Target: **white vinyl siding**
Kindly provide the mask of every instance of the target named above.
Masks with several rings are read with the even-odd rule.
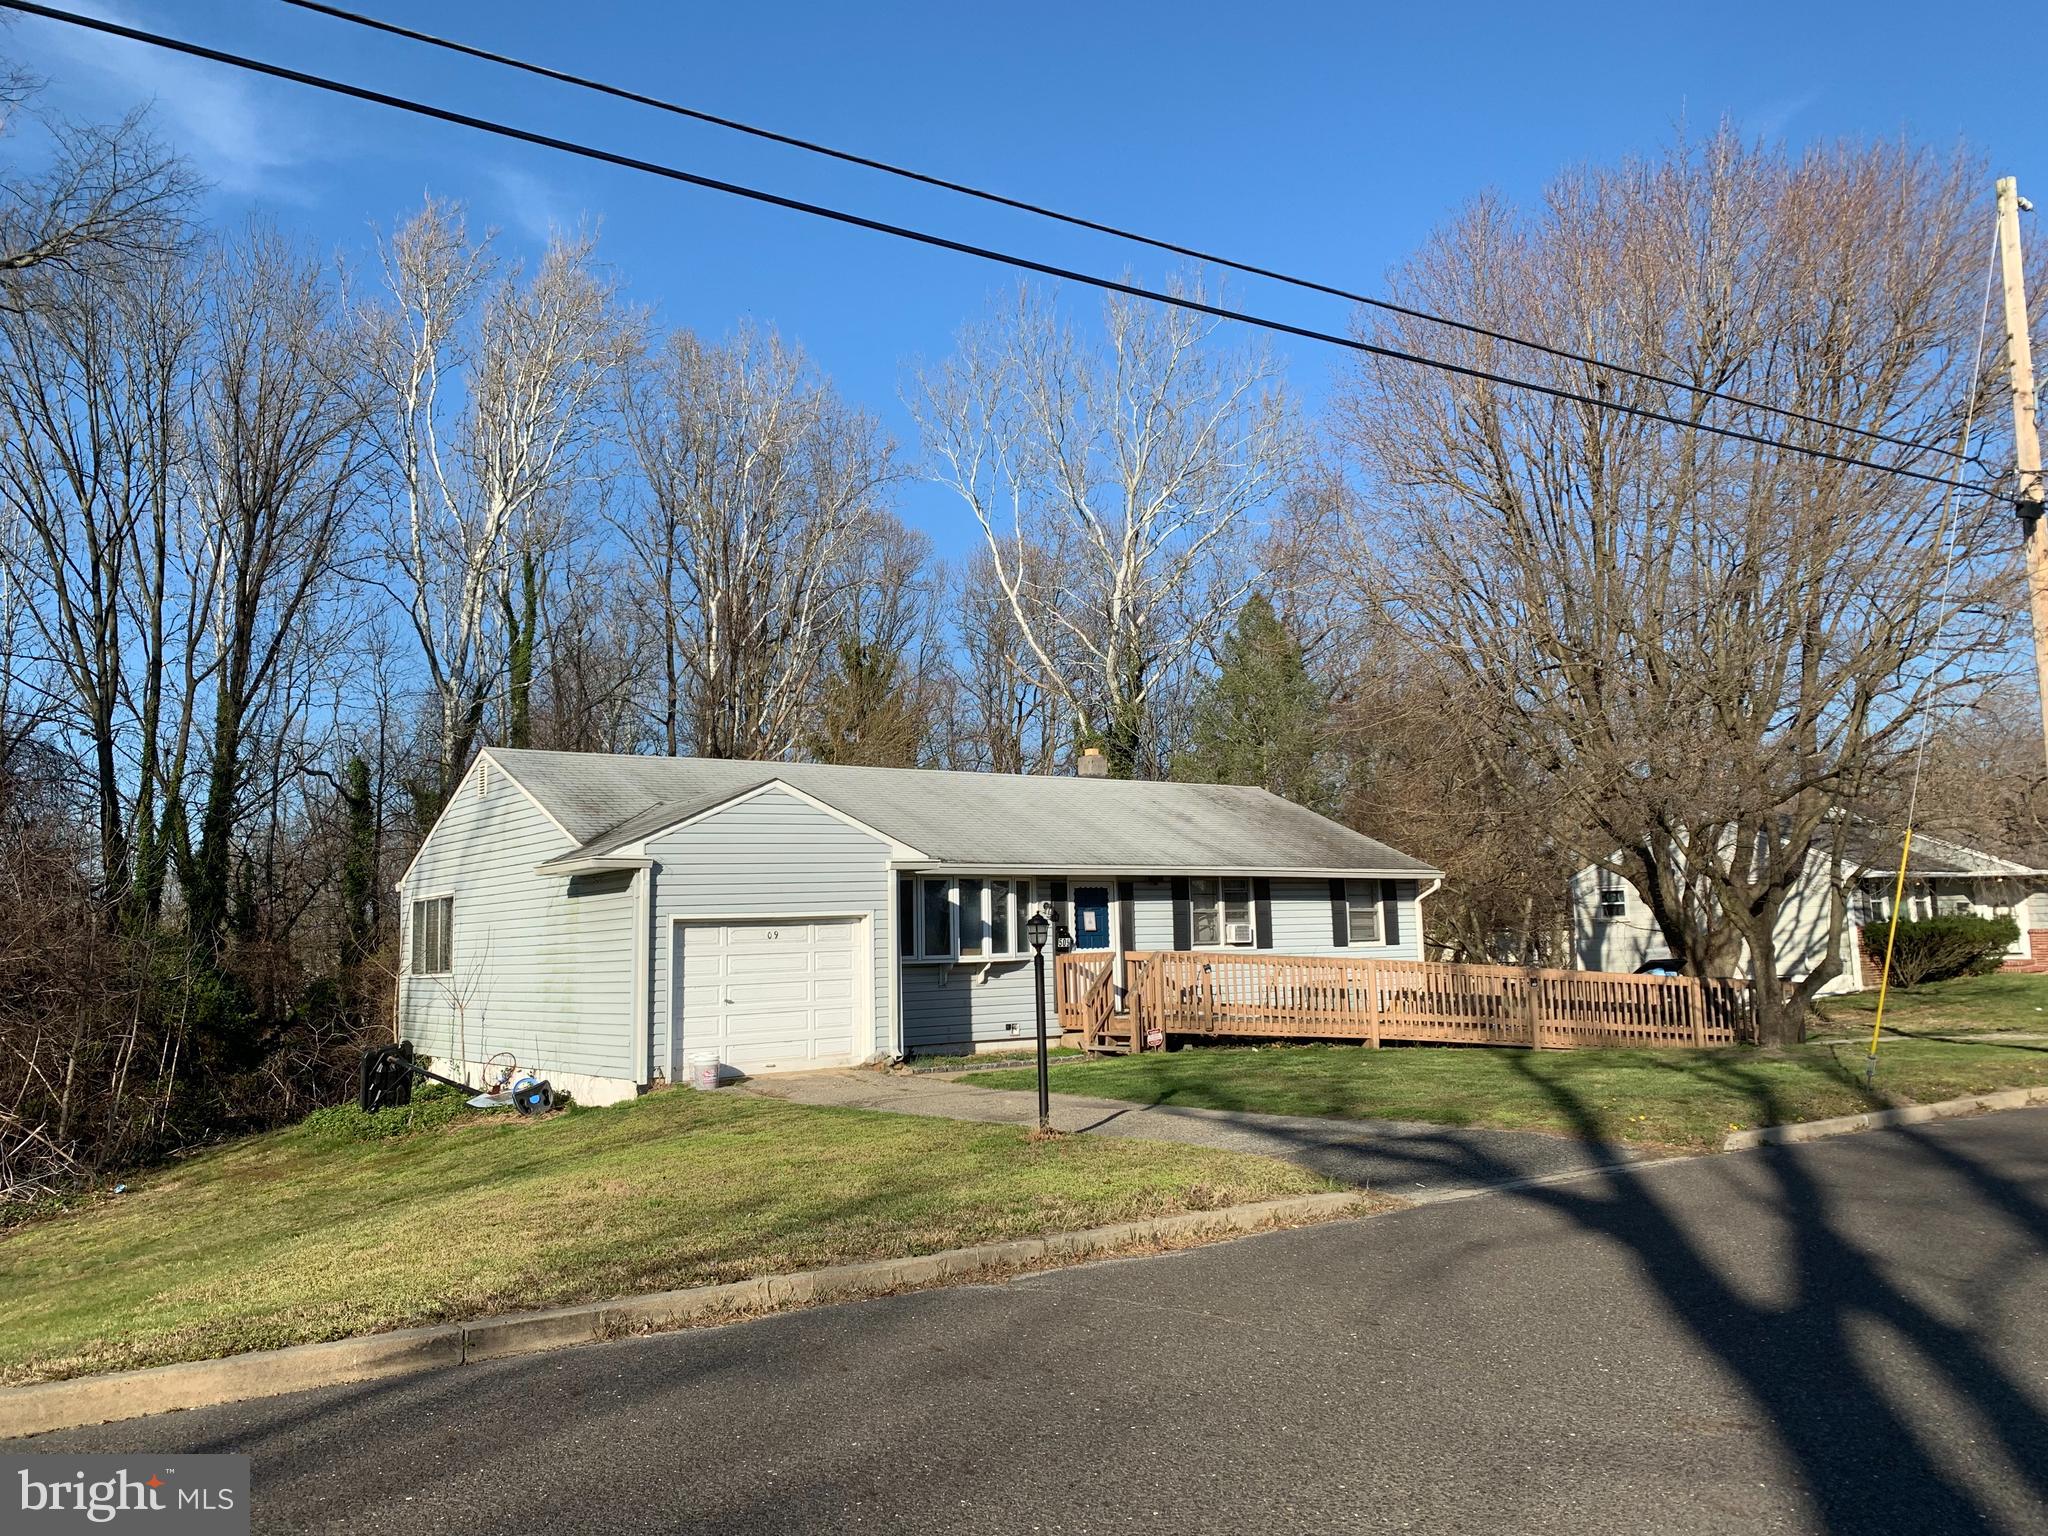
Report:
[[[1639,891],[1626,883],[1627,917],[1618,919],[1602,915],[1611,903],[1602,888],[1608,872],[1589,864],[1575,873],[1571,881],[1572,963],[1581,970],[1631,974],[1647,963],[1670,959],[1670,950]],[[1827,854],[1815,851],[1781,910],[1774,935],[1782,974],[1789,978],[1805,976],[1826,957],[1834,897]],[[1844,921],[1839,973],[1819,990],[1824,997],[1859,990],[1866,980],[1856,942],[1856,923]],[[1736,975],[1747,975],[1746,959],[1737,966]]]
[[[409,903],[447,896],[451,905],[447,972],[403,975],[400,982],[399,1029],[425,1055],[444,1061],[478,1062],[503,1050],[543,1074],[577,1074],[635,1081],[644,1067],[644,1033],[633,1017],[634,918],[636,907],[631,872],[579,880],[536,875],[536,866],[571,849],[569,838],[500,772],[484,776],[481,762],[440,818],[404,882],[409,931],[415,927]]]

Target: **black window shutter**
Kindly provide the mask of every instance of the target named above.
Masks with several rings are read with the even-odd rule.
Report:
[[[1345,880],[1334,878],[1328,882],[1332,913],[1332,942],[1335,947],[1349,947],[1349,935],[1348,900]]]
[[[1119,927],[1122,949],[1128,952],[1135,949],[1135,888],[1133,880],[1117,881],[1116,891],[1119,908]]]
[[[1379,881],[1382,909],[1381,940],[1383,944],[1391,947],[1400,943],[1400,926],[1399,919],[1401,882],[1393,881]]]
[[[1192,948],[1192,920],[1190,890],[1190,883],[1188,877],[1173,877],[1171,881],[1171,892],[1173,923],[1173,946],[1176,951],[1186,951]]]
[[[1255,947],[1270,950],[1273,946],[1272,900],[1270,878],[1254,878],[1252,884],[1254,909]]]

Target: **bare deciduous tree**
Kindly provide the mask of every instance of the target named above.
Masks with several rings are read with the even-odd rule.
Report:
[[[910,402],[923,431],[931,476],[960,495],[984,531],[992,576],[1047,688],[1055,694],[1084,742],[1100,744],[1119,777],[1160,770],[1163,754],[1150,724],[1167,689],[1236,609],[1258,576],[1248,555],[1252,524],[1296,469],[1301,445],[1273,358],[1256,352],[1224,352],[1209,345],[1221,321],[1118,296],[1105,301],[1101,347],[1085,344],[1048,301],[1022,289],[995,320],[966,332],[952,361],[922,376]]]
[[[173,256],[189,236],[184,217],[197,187],[188,170],[148,134],[141,113],[111,125],[48,124],[54,148],[47,167],[36,174],[0,174],[0,273],[21,273],[38,267],[103,268]],[[0,103],[32,96],[36,84],[12,73],[0,81]],[[22,303],[24,295],[0,287],[0,305]]]
[[[1810,996],[1838,970],[1843,903],[1827,961],[1787,987],[1776,945],[1777,920],[1810,855],[1839,833],[1838,807],[1873,790],[1913,742],[1922,713],[1979,686],[2009,632],[2004,596],[2016,540],[2008,512],[1973,489],[1959,498],[1954,599],[1943,612],[1940,493],[1882,473],[1441,374],[1376,364],[1361,367],[1345,400],[1344,425],[1366,485],[1351,551],[1416,643],[1452,670],[1501,784],[1533,764],[1566,814],[1582,858],[1610,860],[1641,890],[1672,949],[1695,974],[1749,967],[1766,1040],[1796,1038]],[[1931,444],[1954,445],[1966,399],[1989,240],[1973,191],[1977,169],[1893,147],[1816,150],[1792,161],[1724,135],[1651,161],[1566,176],[1530,218],[1482,199],[1438,235],[1401,272],[1402,299],[1644,369]],[[1376,318],[1373,336],[1688,419],[1710,408],[1683,391],[1550,357],[1502,354],[1500,344]],[[1852,433],[1721,402],[1715,419],[1805,447],[1862,458],[1878,450]]]
[[[340,317],[333,286],[320,268],[259,229],[209,262],[205,276],[205,326],[194,393],[191,464],[191,579],[209,643],[202,680],[212,696],[197,839],[180,850],[179,874],[192,933],[217,947],[227,924],[232,845],[250,763],[253,720],[289,672],[323,595],[331,591],[362,486],[359,475],[367,431],[359,369],[360,333]]]
[[[995,575],[992,557],[986,549],[977,551],[957,580],[958,672],[952,754],[954,767],[1008,773],[1052,773],[1072,747],[1072,724],[1057,694],[1049,685],[1010,598]],[[1062,662],[1070,645],[1065,631],[1049,613],[1034,614],[1036,630]],[[1018,590],[1030,600],[1041,601],[1056,591],[1056,584],[1031,569]],[[1034,568],[1039,554],[1027,548],[1024,558]]]
[[[108,898],[124,895],[137,874],[151,891],[142,904],[153,912],[151,840],[167,732],[162,707],[177,648],[190,642],[192,626],[169,612],[187,434],[183,398],[197,325],[196,291],[182,258],[165,257],[120,264],[39,263],[6,276],[0,322],[0,500],[27,540],[0,555],[32,631],[45,691],[90,765],[95,785],[101,891]]]
[[[617,308],[613,284],[596,270],[589,239],[554,241],[529,280],[497,261],[489,237],[472,243],[458,208],[433,201],[382,245],[382,271],[389,302],[373,357],[380,397],[379,438],[399,493],[385,544],[386,586],[406,607],[418,643],[436,718],[436,760],[417,797],[423,819],[431,819],[463,773],[494,692],[507,669],[517,626],[538,607],[525,596],[540,579],[535,568],[556,538],[610,396],[610,378],[629,348],[629,324]]]
[[[650,499],[643,518],[627,520],[621,529],[648,576],[662,625],[663,688],[661,730],[665,751],[731,758],[780,758],[798,746],[847,591],[850,553],[877,525],[882,493],[895,474],[893,449],[871,416],[842,402],[801,353],[772,336],[745,330],[725,346],[708,346],[687,332],[676,332],[637,369],[626,398],[626,432]]]

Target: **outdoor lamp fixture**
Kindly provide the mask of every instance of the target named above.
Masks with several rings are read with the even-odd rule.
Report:
[[[1025,930],[1033,955],[1036,990],[1038,1117],[1040,1132],[1049,1130],[1049,1083],[1045,965],[1044,950],[1051,933],[1051,924],[1042,906],[1026,920]]]

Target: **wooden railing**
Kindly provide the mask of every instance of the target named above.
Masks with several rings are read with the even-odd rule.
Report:
[[[1141,1051],[1169,1036],[1354,1040],[1375,1046],[1387,1040],[1539,1047],[1705,1047],[1729,1045],[1752,1035],[1746,984],[1735,981],[1448,963],[1178,952],[1143,952],[1124,955],[1125,1010],[1118,1013],[1108,956],[1062,956],[1062,1028],[1078,1030],[1091,1050]]]
[[[1095,1049],[1129,1049],[1130,1020],[1117,1014],[1113,954],[1108,951],[1073,951],[1058,956],[1055,965],[1056,996],[1062,1033],[1079,1033],[1086,1042],[1104,1042]]]

